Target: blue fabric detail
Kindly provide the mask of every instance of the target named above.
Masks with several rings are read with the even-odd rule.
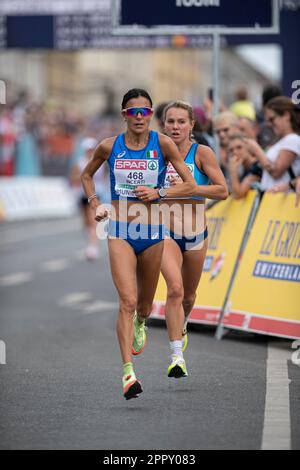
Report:
[[[147,157],[147,152],[154,151],[157,153],[157,158],[153,159],[158,162],[158,177],[154,187],[162,187],[164,183],[167,165],[160,147],[158,135],[157,131],[150,131],[148,143],[145,148],[138,150],[129,149],[126,145],[125,140],[125,134],[118,135],[115,141],[110,155],[108,161],[110,172],[111,198],[114,200],[124,199],[129,200],[138,200],[138,197],[126,197],[118,195],[115,190],[116,181],[114,172],[115,160],[141,160],[150,161]]]
[[[108,233],[108,237],[114,237],[122,239],[128,242],[133,249],[136,255],[137,255],[144,251],[148,248],[164,240],[165,236],[165,225],[147,225],[139,224],[132,222],[127,222],[110,220],[109,223]]]
[[[205,231],[192,237],[183,237],[169,230],[169,234],[170,238],[174,240],[177,244],[182,252],[188,251],[199,244],[203,241],[208,237],[208,230],[206,227]]]
[[[198,143],[193,143],[185,159],[185,163],[194,165],[194,178],[198,186],[202,185],[201,186],[205,185],[209,185],[209,180],[208,176],[201,171],[199,169],[196,163],[195,159],[198,147]],[[201,196],[194,196],[189,199],[196,200],[204,200],[205,198]]]

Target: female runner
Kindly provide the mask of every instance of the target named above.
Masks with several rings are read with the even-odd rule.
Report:
[[[117,323],[117,332],[123,364],[123,394],[126,399],[137,397],[142,391],[141,382],[136,378],[132,362],[132,355],[139,355],[146,345],[145,320],[150,314],[160,271],[163,249],[164,227],[160,220],[159,197],[179,195],[192,195],[196,190],[196,184],[180,157],[177,147],[168,136],[152,131],[149,127],[153,111],[151,98],[144,89],[132,89],[125,94],[122,104],[122,115],[127,126],[126,133],[103,140],[96,149],[93,157],[82,173],[82,182],[91,206],[96,212],[96,220],[101,221],[109,216],[107,209],[101,205],[94,191],[93,175],[105,161],[109,163],[112,201],[108,232],[108,245],[112,276],[119,295],[119,313]],[[176,187],[165,190],[163,186],[168,162],[172,163],[183,180],[182,187]]]
[[[187,165],[197,184],[197,188],[193,197],[170,199],[164,200],[163,205],[169,204],[169,212],[172,216],[169,220],[169,236],[165,239],[162,266],[162,272],[167,285],[167,297],[165,309],[165,314],[172,355],[171,364],[168,369],[168,376],[177,378],[187,376],[186,365],[182,353],[185,349],[187,342],[186,328],[189,315],[193,308],[206,254],[208,242],[205,215],[205,198],[220,200],[228,198],[228,192],[224,176],[220,169],[213,151],[207,146],[197,144],[192,141],[192,131],[194,124],[193,108],[186,102],[177,101],[167,105],[164,111],[165,132],[177,146],[182,160]],[[172,164],[168,164],[165,187],[179,187],[181,183]]]

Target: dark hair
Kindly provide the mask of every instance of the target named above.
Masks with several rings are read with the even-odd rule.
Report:
[[[242,87],[241,87],[237,89],[235,93],[235,97],[237,101],[243,101],[248,99],[248,93],[246,88]]]
[[[273,84],[269,84],[265,86],[262,93],[262,102],[263,106],[267,106],[265,105],[272,99],[279,96],[282,96],[282,89],[277,85]]]
[[[163,120],[165,123],[167,113],[169,109],[175,108],[179,108],[187,111],[189,118],[190,122],[195,121],[195,118],[192,106],[189,103],[179,100],[171,102],[164,108],[163,116]]]
[[[129,100],[140,97],[143,97],[149,100],[152,108],[153,105],[152,100],[148,92],[142,89],[136,88],[134,88],[130,90],[124,95],[122,102],[122,108],[120,109],[125,109],[126,105],[127,104]]]
[[[158,104],[155,110],[155,118],[160,121],[163,121],[163,115],[165,107],[170,103],[168,102],[162,102]]]
[[[280,96],[274,98],[267,103],[266,108],[274,111],[277,115],[281,116],[288,112],[290,115],[292,128],[296,133],[300,134],[300,108],[296,105],[293,102],[290,98],[284,96]]]

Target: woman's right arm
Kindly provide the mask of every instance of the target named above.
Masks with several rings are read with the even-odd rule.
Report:
[[[252,139],[245,139],[248,149],[252,154],[256,156],[262,167],[265,170],[275,179],[280,178],[291,166],[297,155],[290,150],[286,149],[281,149],[276,160],[273,162],[270,161],[265,153],[258,143]]]
[[[81,179],[84,190],[88,199],[96,194],[94,185],[93,176],[105,161],[107,161],[111,153],[113,145],[115,138],[109,138],[103,140],[96,148],[93,156],[90,162],[86,166],[83,171],[81,175]],[[98,206],[100,206],[100,202],[96,196],[90,201],[90,205],[92,209],[97,210],[97,215],[96,220],[99,221],[103,218],[107,216],[107,210],[105,209],[99,211]]]

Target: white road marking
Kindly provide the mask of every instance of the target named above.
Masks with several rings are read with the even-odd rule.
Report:
[[[14,286],[22,284],[31,281],[33,278],[33,273],[29,272],[21,272],[17,273],[13,273],[5,276],[0,277],[0,285],[3,286]]]
[[[119,305],[119,303],[115,302],[95,301],[95,302],[83,308],[83,313],[85,314],[89,314],[96,313],[108,310],[111,310],[118,309]]]
[[[291,357],[291,350],[286,348],[286,343],[269,343],[268,348],[267,371],[266,399],[265,408],[264,423],[262,443],[262,450],[291,450],[291,433],[290,410],[289,385],[290,381],[288,377],[288,361]]]
[[[45,272],[58,272],[63,270],[69,267],[70,265],[70,260],[66,259],[55,259],[57,260],[52,260],[44,262],[41,266],[41,270]]]
[[[89,301],[93,298],[93,294],[89,292],[77,292],[66,295],[62,298],[59,303],[59,306],[64,307],[74,308],[78,308],[81,303]]]

